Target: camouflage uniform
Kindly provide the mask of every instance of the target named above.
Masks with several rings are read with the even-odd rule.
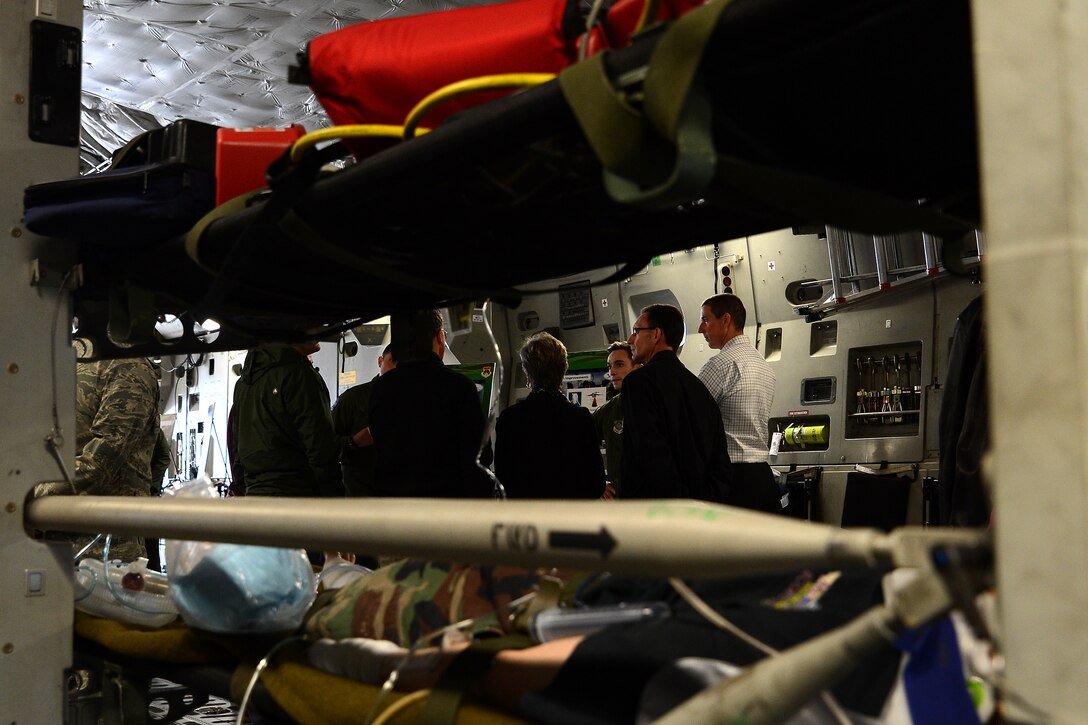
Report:
[[[160,434],[158,405],[159,388],[153,365],[143,358],[77,364],[75,487],[80,495],[148,496],[151,477],[151,457]],[[114,537],[110,545],[110,558],[131,561],[146,554],[142,539]],[[77,551],[94,537],[79,537],[76,544]],[[89,553],[101,556],[101,542]]]
[[[505,619],[496,610],[537,589],[540,579],[535,570],[513,566],[479,566],[406,559],[364,575],[336,593],[328,606],[316,612],[305,624],[306,633],[315,639],[359,637],[388,640],[407,648],[423,637],[451,624],[470,618],[474,619],[473,632],[490,631],[503,632]]]

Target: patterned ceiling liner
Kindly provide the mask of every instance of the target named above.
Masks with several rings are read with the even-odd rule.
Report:
[[[310,130],[330,125],[326,116],[308,87],[287,84],[287,70],[310,39],[351,24],[393,16],[423,13],[485,3],[490,0],[264,0],[200,2],[189,0],[85,0],[83,38],[83,134],[81,150],[83,172],[101,166],[115,149],[140,132],[183,118],[234,128],[284,127],[298,122]]]

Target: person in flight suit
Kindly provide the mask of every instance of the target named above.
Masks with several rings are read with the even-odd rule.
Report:
[[[159,423],[159,384],[153,365],[146,358],[77,362],[75,419],[76,427],[76,461],[73,485],[79,495],[129,496],[146,497],[150,495],[151,461],[161,431]],[[147,555],[144,541],[139,536],[111,537],[109,544],[109,558],[131,561]],[[105,541],[100,541],[87,551],[88,555],[101,558]],[[94,540],[93,536],[76,538],[77,552]]]
[[[607,367],[612,386],[617,394],[592,412],[598,440],[604,443],[605,450],[607,477],[613,496],[620,496],[622,475],[621,466],[623,446],[623,422],[620,397],[624,378],[630,372],[640,366],[634,363],[632,346],[626,341],[617,341],[610,344],[607,350]]]

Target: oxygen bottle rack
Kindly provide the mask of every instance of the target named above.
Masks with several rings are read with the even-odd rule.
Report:
[[[921,343],[916,340],[885,345],[851,349],[848,356],[847,387],[848,408],[845,414],[844,438],[880,438],[914,436],[918,434],[924,396]]]

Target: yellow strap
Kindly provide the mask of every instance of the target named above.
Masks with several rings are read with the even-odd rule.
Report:
[[[417,125],[433,108],[453,98],[480,91],[531,87],[555,79],[555,73],[510,73],[476,77],[449,84],[433,92],[420,101],[409,113],[405,120],[403,134],[405,139],[412,138],[415,134]]]
[[[382,138],[401,139],[404,135],[404,126],[380,124],[351,124],[330,127],[311,132],[301,137],[292,145],[290,157],[293,163],[297,163],[302,157],[306,150],[324,141],[351,138]],[[431,129],[419,128],[418,133],[426,133]]]

